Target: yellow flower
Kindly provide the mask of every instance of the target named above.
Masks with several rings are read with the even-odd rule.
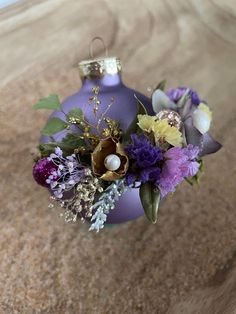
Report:
[[[163,140],[174,146],[182,146],[182,135],[180,131],[175,127],[174,126],[170,126],[167,119],[159,120],[157,120],[155,116],[142,115],[138,115],[138,124],[140,128],[146,132],[150,133],[152,132],[155,138],[156,145],[160,140],[163,141]]]
[[[156,120],[156,117],[155,116],[143,115],[138,115],[138,122],[139,120],[138,125],[139,127],[146,132],[150,133],[152,130]]]
[[[156,143],[159,139],[163,139],[167,142],[173,146],[182,146],[182,135],[180,131],[175,127],[174,126],[170,126],[167,119],[162,119],[164,120],[157,120],[154,125],[153,130],[153,131]]]

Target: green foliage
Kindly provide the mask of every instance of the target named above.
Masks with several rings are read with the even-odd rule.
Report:
[[[69,126],[69,124],[59,118],[55,117],[53,117],[47,122],[42,131],[43,136],[44,135],[51,136],[65,129]]]
[[[166,80],[162,80],[156,87],[154,90],[154,91],[158,89],[164,91],[165,90]]]
[[[52,153],[53,153],[55,148],[60,145],[58,144],[60,143],[52,142],[48,142],[50,143],[40,144],[38,147],[39,150],[41,154],[41,157],[47,157]]]
[[[85,145],[83,144],[85,144],[83,140],[77,135],[72,134],[68,134],[61,142],[53,142],[42,144],[39,145],[39,149],[42,157],[46,157],[50,155],[50,154],[54,152],[55,147],[59,147],[62,149],[63,153],[65,156],[73,154],[75,149]]]
[[[140,188],[140,192],[139,192],[142,205],[144,209],[144,211],[148,220],[153,223],[156,223],[157,219],[157,214],[159,206],[160,200],[160,192],[153,183],[149,182],[142,184]]]
[[[143,114],[147,114],[147,111],[143,103],[138,99],[136,95],[134,95],[137,101],[137,113],[134,119],[131,123],[123,137],[123,142],[125,143],[129,142],[130,138],[130,135],[134,133],[137,133],[139,127],[138,126],[138,120],[137,116],[140,114],[145,115]]]
[[[67,116],[70,118],[77,118],[84,119],[84,115],[82,110],[79,108],[75,108],[71,110],[67,113]]]
[[[189,99],[190,97],[188,88],[185,93],[183,95],[178,101],[177,103],[177,107],[180,108],[184,107],[186,103]]]
[[[61,106],[60,101],[58,95],[54,94],[46,98],[41,99],[38,103],[36,103],[33,107],[34,110],[43,109],[55,110],[59,111],[61,110]]]

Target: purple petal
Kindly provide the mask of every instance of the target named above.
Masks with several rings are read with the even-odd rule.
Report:
[[[140,180],[143,184],[144,183],[148,181],[157,181],[159,179],[160,175],[160,168],[156,167],[151,167],[143,169],[140,173]]]
[[[194,161],[189,161],[180,166],[182,173],[183,178],[184,177],[187,177],[196,175],[197,171],[198,173],[199,167],[200,166],[198,162]]]
[[[132,184],[135,182],[136,178],[136,174],[132,173],[127,173],[125,179],[126,177],[126,182],[128,186],[134,185]]]
[[[200,147],[203,139],[203,135],[193,126],[193,121],[191,116],[184,121],[184,130],[187,144],[192,144],[192,145]]]
[[[207,132],[208,133],[203,134],[202,143],[199,154],[201,157],[205,155],[214,153],[221,149],[222,145],[218,142],[213,139],[211,135]]]

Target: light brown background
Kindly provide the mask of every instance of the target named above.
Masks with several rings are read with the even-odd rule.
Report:
[[[50,0],[21,1],[16,4],[0,11],[0,108],[1,112],[0,165],[0,198],[1,202],[0,221],[0,313],[70,313],[94,314],[101,313],[167,313],[210,313],[219,314],[236,313],[235,297],[236,285],[236,207],[235,185],[236,127],[235,123],[236,77],[236,0],[178,0],[174,1],[148,0],[117,1],[87,0]],[[110,55],[118,55],[122,59],[124,82],[148,95],[147,88],[152,87],[161,79],[166,78],[169,86],[189,85],[201,92],[202,98],[207,99],[214,111],[212,134],[225,145],[217,155],[206,157],[206,171],[200,186],[192,188],[183,184],[174,197],[167,200],[160,210],[158,223],[152,226],[143,218],[115,228],[107,228],[100,234],[90,233],[85,224],[67,225],[47,208],[48,200],[47,192],[36,185],[31,178],[32,159],[30,153],[37,143],[39,132],[47,116],[47,112],[32,112],[31,107],[36,100],[51,93],[58,93],[62,99],[76,91],[81,85],[75,64],[88,56],[88,44],[95,35],[102,35],[108,46]],[[101,48],[97,46],[97,55],[101,55]]]

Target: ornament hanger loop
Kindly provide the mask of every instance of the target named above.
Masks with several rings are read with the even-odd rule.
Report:
[[[91,59],[95,58],[94,57],[94,42],[97,40],[101,42],[103,46],[104,50],[105,56],[108,57],[108,49],[102,37],[97,36],[93,38],[90,43],[89,48],[89,54]]]

